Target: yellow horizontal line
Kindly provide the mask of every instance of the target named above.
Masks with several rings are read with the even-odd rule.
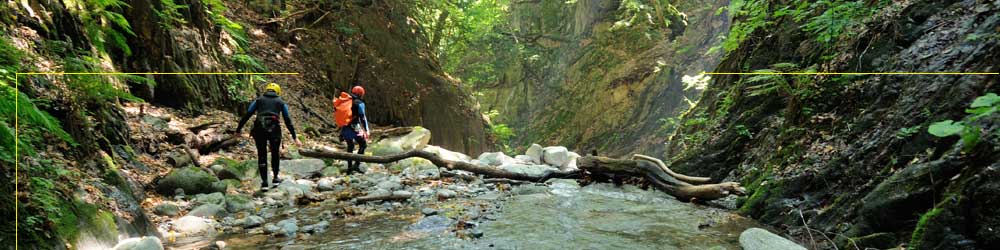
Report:
[[[145,74],[154,75],[298,75],[298,72],[23,72],[19,72],[20,75],[147,75]]]
[[[1000,73],[992,72],[704,72],[705,75],[1000,75]]]

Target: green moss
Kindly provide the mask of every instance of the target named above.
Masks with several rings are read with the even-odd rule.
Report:
[[[928,226],[944,209],[939,207],[935,207],[922,215],[921,216],[914,231],[913,231],[909,245],[910,249],[921,249],[921,245],[926,231]]]

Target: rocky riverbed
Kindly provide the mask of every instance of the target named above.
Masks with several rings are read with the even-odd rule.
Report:
[[[468,172],[447,170],[418,157],[387,164],[362,164],[363,173],[343,175],[344,161],[300,158],[294,148],[289,148],[281,162],[281,182],[262,190],[253,155],[246,142],[221,152],[200,156],[200,167],[188,166],[165,169],[163,176],[151,181],[150,196],[143,204],[161,236],[130,239],[122,242],[116,249],[253,249],[346,249],[399,248],[461,249],[476,248],[519,249],[523,248],[554,249],[569,245],[600,248],[657,249],[740,249],[740,233],[748,228],[760,226],[753,221],[728,212],[723,202],[703,205],[682,202],[657,190],[645,190],[636,186],[593,183],[583,186],[575,180],[554,179],[542,184],[484,178]],[[431,134],[426,129],[415,127],[378,140],[370,146],[369,154],[384,155],[419,149],[431,152],[451,161],[459,161],[511,171],[537,175],[545,171],[575,169],[578,155],[564,147],[532,145],[521,155],[511,156],[498,152],[483,153],[476,158],[428,144]],[[317,138],[310,147],[339,150],[317,141],[331,138]]]

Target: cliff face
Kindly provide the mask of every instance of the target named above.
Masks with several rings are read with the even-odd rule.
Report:
[[[687,1],[672,5],[662,1],[659,7],[643,1],[636,8],[636,2],[604,0],[582,0],[568,3],[549,1],[514,3],[511,8],[510,26],[525,49],[509,57],[525,59],[506,66],[496,85],[476,86],[484,110],[497,110],[501,114],[496,122],[510,124],[517,134],[513,144],[517,147],[536,143],[568,146],[580,150],[595,149],[608,155],[622,155],[632,152],[662,152],[664,142],[672,125],[664,118],[673,117],[688,107],[685,98],[696,98],[699,89],[685,89],[681,79],[714,69],[721,53],[709,49],[719,43],[719,35],[729,29],[727,13],[717,11],[720,7],[728,5],[728,1],[695,2]],[[662,16],[655,14],[657,10],[662,10]]]
[[[834,239],[842,248],[889,248],[902,244],[914,249],[994,249],[1000,247],[1000,238],[993,230],[1000,227],[996,196],[1000,145],[997,112],[970,119],[973,102],[989,105],[986,94],[1000,91],[1000,78],[994,75],[778,75],[746,76],[728,75],[714,78],[695,108],[685,115],[682,126],[672,137],[665,155],[677,170],[743,182],[754,194],[738,202],[741,212],[807,240],[804,224]],[[806,5],[795,13],[778,5],[786,1],[746,1],[731,34],[745,34],[726,55],[717,72],[801,72],[1000,72],[1000,36],[1000,3],[979,1],[918,1],[862,3],[836,8]],[[927,132],[933,123],[945,120],[965,121],[979,143],[961,140],[956,136],[940,138]],[[838,29],[830,23],[849,24]]]

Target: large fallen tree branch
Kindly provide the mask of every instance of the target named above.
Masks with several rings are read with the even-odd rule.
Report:
[[[580,170],[572,171],[547,171],[541,176],[535,176],[475,165],[470,163],[446,160],[432,153],[420,150],[413,150],[386,156],[372,156],[325,150],[310,149],[300,151],[301,156],[336,159],[385,164],[409,158],[416,157],[427,159],[436,166],[454,170],[461,170],[483,175],[489,178],[501,178],[521,181],[536,182],[542,182],[554,178],[580,178],[587,174],[610,174],[643,178],[647,180],[660,190],[681,200],[689,201],[694,199],[703,200],[712,200],[722,198],[732,194],[742,195],[746,192],[738,183],[732,182],[713,184],[693,185],[674,177],[665,166],[661,166],[652,160],[639,160],[617,159],[595,156],[586,156],[578,159],[577,163]],[[706,181],[704,177],[693,177],[672,173],[685,179],[697,181]]]
[[[666,166],[666,165],[662,160],[652,157],[644,155],[639,154],[635,154],[632,159],[635,160],[639,159],[644,160],[650,161],[657,164],[662,170],[671,176],[681,181],[692,184],[705,184],[710,183],[711,179],[707,177],[694,177],[681,174],[674,172]]]
[[[426,151],[418,150],[407,151],[402,153],[384,156],[372,156],[325,150],[308,149],[300,151],[301,155],[309,157],[337,159],[342,160],[350,160],[363,162],[384,164],[399,161],[408,158],[417,157],[429,160],[434,165],[452,170],[461,170],[483,175],[493,178],[503,178],[517,180],[531,181],[535,182],[545,177],[543,176],[534,176],[520,173],[510,172],[493,168],[480,166],[465,162],[459,162],[446,160],[435,154]]]
[[[731,195],[729,194],[741,195],[745,194],[745,190],[737,182],[730,182],[715,184],[693,185],[679,180],[668,173],[662,168],[652,161],[617,159],[595,156],[580,157],[577,161],[578,167],[583,170],[593,173],[606,173],[644,178],[660,190],[681,200],[688,201],[695,199],[700,200],[712,200],[721,198]]]

